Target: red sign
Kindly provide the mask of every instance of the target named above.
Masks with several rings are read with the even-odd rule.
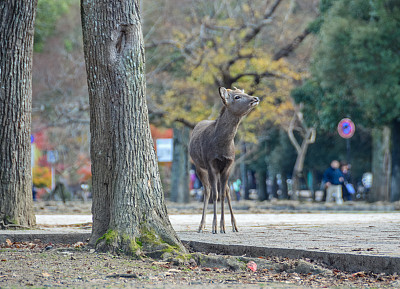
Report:
[[[339,135],[343,138],[351,138],[354,134],[355,130],[355,126],[353,122],[348,118],[345,118],[341,120],[338,125],[338,131]]]

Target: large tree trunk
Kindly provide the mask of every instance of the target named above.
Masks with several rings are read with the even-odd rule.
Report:
[[[149,125],[145,89],[144,49],[138,1],[130,1],[126,0],[116,1],[109,0],[97,1],[82,0],[81,7],[85,58],[88,82],[91,118],[90,124],[91,134],[91,149],[93,184],[93,229],[89,244],[96,245],[97,249],[118,252],[122,251],[135,255],[164,248],[167,243],[184,252],[184,248],[173,229],[168,218]]]
[[[400,200],[400,120],[394,120],[392,124],[392,142],[391,146],[392,150],[392,171],[391,184],[390,201],[392,202]]]
[[[371,190],[367,197],[368,201],[372,202],[381,201],[389,201],[391,166],[390,143],[391,135],[389,127],[379,128],[373,129],[372,136],[373,141],[372,164],[373,181]]]
[[[179,124],[174,124],[173,133],[174,131],[173,153],[173,157],[171,179],[171,201],[179,203],[189,203],[189,161],[188,146],[190,134],[190,129],[186,126]]]
[[[34,226],[36,222],[33,209],[31,163],[31,149],[30,145],[31,133],[32,82],[32,60],[34,25],[37,1],[14,0],[16,1],[0,1],[0,124],[0,230],[10,224],[28,227]]]

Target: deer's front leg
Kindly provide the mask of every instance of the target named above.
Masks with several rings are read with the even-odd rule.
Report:
[[[213,218],[212,229],[212,233],[215,234],[217,233],[217,206],[218,194],[217,183],[217,179],[215,171],[211,170],[209,172],[208,170],[209,179],[213,201],[213,214],[214,212]]]
[[[221,172],[219,186],[220,195],[221,207],[221,212],[220,231],[221,233],[225,233],[224,207],[224,199],[226,195],[228,198],[229,206],[230,204],[230,197],[229,199],[230,190],[228,186],[228,180],[231,168],[232,168],[233,162],[232,160],[226,159],[225,160],[226,164],[224,170]]]
[[[220,187],[220,193],[221,211],[220,228],[220,232],[222,233],[226,233],[225,229],[224,210],[224,198],[226,194],[229,194],[229,188],[227,184],[228,176],[229,175],[226,171],[225,173],[221,174]]]

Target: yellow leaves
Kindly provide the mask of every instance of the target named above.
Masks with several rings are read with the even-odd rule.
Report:
[[[219,21],[218,25],[223,26],[233,27],[237,25],[237,20],[234,18],[226,18],[224,19],[223,19]]]
[[[207,119],[211,113],[210,101],[210,97],[206,89],[209,85],[203,85],[200,83],[189,78],[185,80],[177,80],[173,82],[171,89],[166,92],[163,97],[163,110],[167,111],[166,116],[169,121],[182,118],[194,123],[196,123],[203,119]],[[219,99],[217,89],[214,93],[215,97],[214,100],[218,101]]]
[[[242,11],[245,13],[249,13],[251,9],[250,10],[250,6],[246,3],[245,2],[242,6]]]
[[[33,177],[33,184],[37,187],[41,188],[42,187],[51,187],[51,170],[47,167],[43,167],[35,166],[37,167],[33,167],[32,171]]]

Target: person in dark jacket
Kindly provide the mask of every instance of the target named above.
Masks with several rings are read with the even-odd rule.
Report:
[[[333,160],[331,163],[330,167],[324,172],[323,180],[325,185],[326,191],[326,202],[331,202],[334,198],[337,204],[341,204],[343,203],[342,194],[342,188],[341,184],[342,184],[344,180],[343,175],[340,169],[339,168],[339,163],[337,160]]]

